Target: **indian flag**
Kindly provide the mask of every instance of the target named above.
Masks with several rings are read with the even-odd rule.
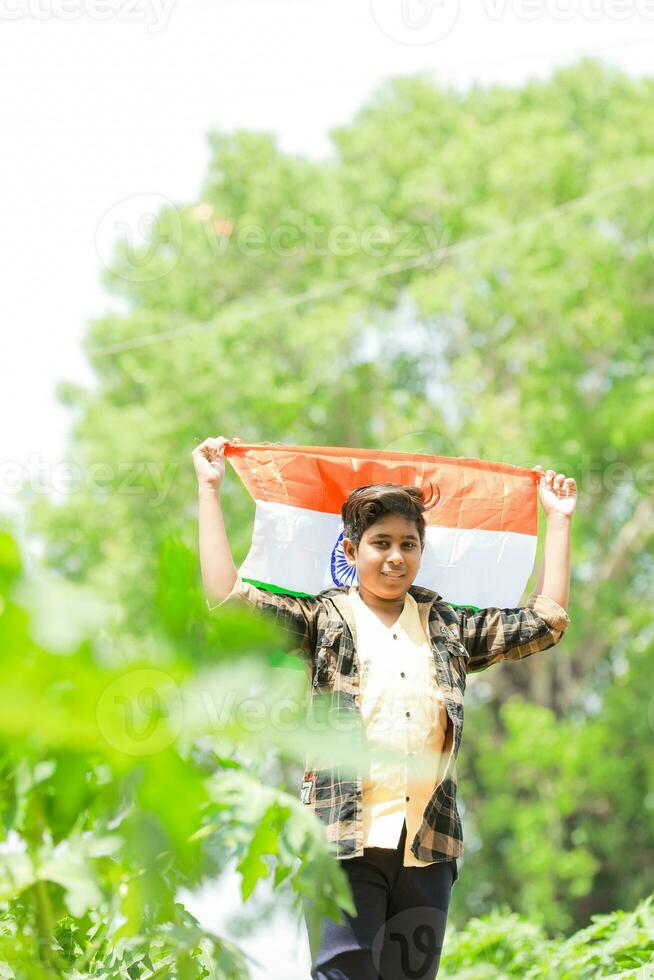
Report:
[[[414,584],[436,591],[453,605],[509,607],[518,606],[534,565],[537,543],[537,486],[540,476],[537,471],[473,458],[436,456],[335,447],[226,443],[225,454],[256,503],[251,549],[238,572],[244,580],[267,589],[298,595],[315,595],[325,589],[356,584],[356,572],[347,564],[342,546],[343,526],[339,511],[350,491],[363,485],[390,483],[424,487],[428,497],[430,483],[440,490],[439,503],[425,513],[426,535],[420,570]]]

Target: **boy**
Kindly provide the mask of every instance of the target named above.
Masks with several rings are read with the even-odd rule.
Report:
[[[273,615],[281,626],[292,631],[310,669],[313,695],[328,693],[336,706],[361,718],[369,746],[394,749],[401,762],[376,761],[373,753],[368,771],[344,778],[339,766],[306,769],[301,798],[322,821],[352,888],[357,914],[340,924],[326,918],[319,949],[312,949],[312,977],[318,980],[371,980],[375,978],[436,977],[453,883],[458,876],[457,859],[463,852],[462,831],[456,804],[456,760],[463,729],[463,702],[467,672],[482,670],[501,659],[520,659],[558,644],[568,625],[570,523],[576,503],[576,481],[552,470],[540,475],[539,496],[547,517],[545,556],[537,588],[523,608],[454,608],[437,593],[414,585],[425,540],[424,500],[420,489],[389,484],[357,488],[349,494],[342,508],[345,557],[356,572],[358,585],[328,589],[311,598],[276,594],[241,581],[231,555],[220,506],[220,487],[225,473],[224,437],[207,439],[192,452],[199,485],[199,542],[203,581],[209,604],[237,597]]]

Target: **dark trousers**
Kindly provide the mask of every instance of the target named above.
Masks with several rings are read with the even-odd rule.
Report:
[[[343,911],[344,921],[341,925],[326,917],[319,949],[312,949],[312,980],[433,980],[438,971],[452,887],[458,876],[456,859],[420,867],[403,867],[403,857],[406,835],[405,822],[397,848],[364,848],[364,856],[341,860],[341,866],[348,876],[358,914],[354,918]]]

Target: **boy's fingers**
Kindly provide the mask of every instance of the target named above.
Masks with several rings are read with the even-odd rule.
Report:
[[[193,454],[199,454],[206,455],[207,450],[210,448],[207,439],[194,448]]]
[[[219,458],[224,451],[224,445],[227,440],[223,437],[209,437],[193,450],[193,453],[200,453],[211,462],[217,455]]]
[[[196,450],[201,450],[205,448],[209,447],[216,448],[220,443],[222,438],[222,442],[225,440],[221,437],[216,438],[214,437],[209,437],[204,440],[197,446],[196,445]]]

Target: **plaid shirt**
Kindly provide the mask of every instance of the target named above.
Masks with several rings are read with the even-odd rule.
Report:
[[[500,660],[519,660],[558,644],[570,622],[567,612],[550,597],[533,592],[524,606],[512,609],[457,607],[445,602],[438,593],[413,585],[408,590],[418,604],[421,620],[430,640],[438,680],[447,709],[448,723],[441,766],[435,777],[435,786],[410,849],[417,859],[431,862],[448,861],[463,854],[462,827],[456,804],[456,760],[462,736],[464,719],[464,696],[467,673],[482,671]],[[336,710],[355,713],[361,721],[356,630],[346,586],[328,589],[311,598],[274,593],[238,579],[226,600],[244,600],[275,618],[277,625],[293,634],[296,648],[304,657],[311,680],[311,705],[318,695],[329,695]],[[301,801],[310,806],[325,828],[336,858],[351,858],[363,855],[362,772],[344,774],[342,763],[319,769],[307,764],[302,785]]]

